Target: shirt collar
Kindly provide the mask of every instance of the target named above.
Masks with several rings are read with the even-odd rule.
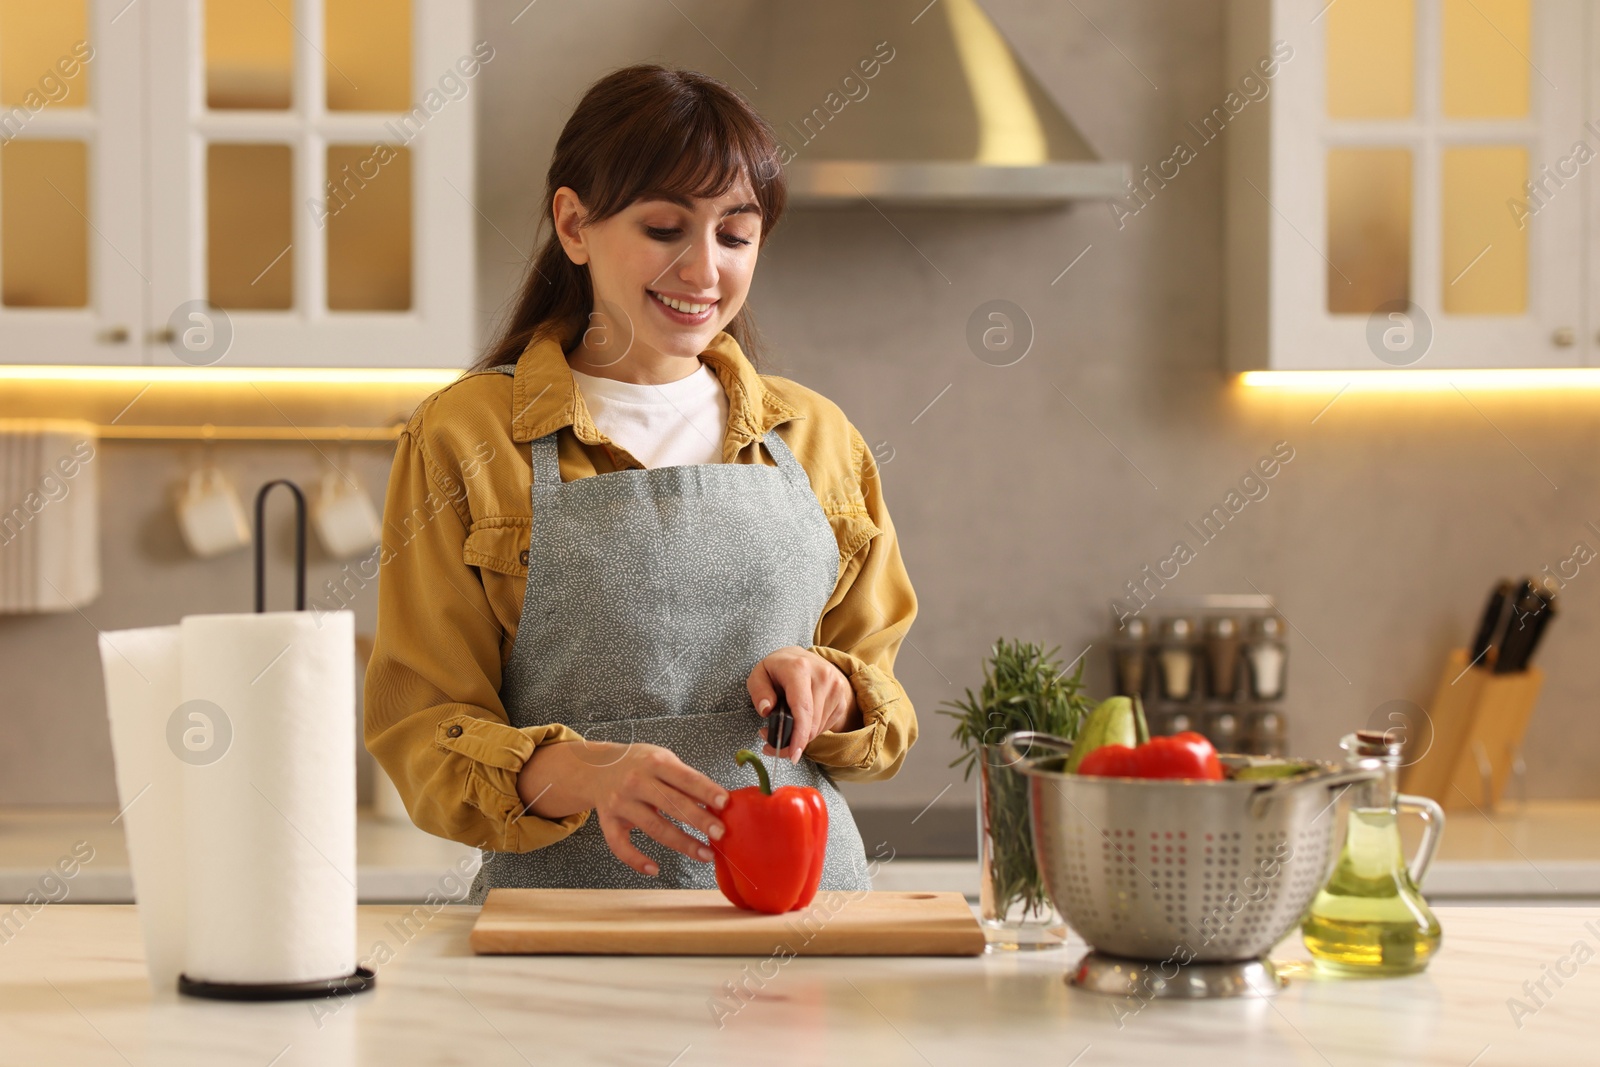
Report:
[[[578,438],[586,444],[600,444],[603,439],[585,405],[561,345],[555,337],[547,335],[532,341],[518,359],[513,378],[512,409],[512,437],[516,442],[528,442],[570,425]],[[731,334],[720,330],[700,356],[720,380],[729,401],[728,437],[735,450],[766,434],[772,427],[790,419],[804,418],[797,409],[769,389]]]

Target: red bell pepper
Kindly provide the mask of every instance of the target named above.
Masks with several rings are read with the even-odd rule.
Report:
[[[1160,779],[1188,779],[1219,780],[1224,777],[1222,766],[1214,748],[1206,738],[1192,730],[1173,735],[1158,737],[1136,747],[1115,744],[1102,746],[1087,754],[1077,768],[1077,774]]]
[[[714,854],[716,880],[725,897],[739,908],[777,914],[805,907],[813,900],[821,878],[827,842],[828,814],[822,794],[814,788],[789,785],[773,790],[765,767],[758,753],[744,748],[737,753],[736,762],[754,765],[760,784],[729,791],[727,803],[719,814],[726,829],[721,839],[709,841]]]

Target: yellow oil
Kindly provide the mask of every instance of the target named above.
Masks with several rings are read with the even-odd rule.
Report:
[[[1344,975],[1402,975],[1423,970],[1439,947],[1441,927],[1413,882],[1405,863],[1393,808],[1359,808],[1351,811],[1346,843],[1331,877],[1312,903],[1302,924],[1303,940],[1320,968]]]

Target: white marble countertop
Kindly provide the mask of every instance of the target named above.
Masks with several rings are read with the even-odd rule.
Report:
[[[477,957],[466,944],[478,908],[449,906],[422,917],[414,935],[402,941],[393,922],[413,909],[393,905],[361,907],[358,937],[364,957],[382,941],[396,954],[378,969],[377,988],[349,999],[237,1005],[151,992],[145,977],[135,909],[131,906],[62,904],[42,907],[0,946],[0,1064],[272,1066],[366,1064],[471,1064],[814,1065],[1121,1064],[1224,1063],[1231,1067],[1294,1064],[1390,1064],[1488,1067],[1592,1063],[1600,997],[1600,957],[1579,965],[1571,954],[1578,941],[1600,950],[1600,909],[1441,908],[1444,944],[1427,973],[1407,978],[1351,981],[1300,975],[1276,998],[1139,1004],[1073,989],[1062,978],[1082,944],[1055,951],[965,958],[797,958],[780,963],[733,957]],[[1570,972],[1536,1007],[1522,985],[1545,977],[1548,969]],[[728,999],[729,987],[768,973],[746,1001]],[[1293,935],[1272,954],[1278,961],[1306,959]],[[1531,1009],[1518,1020],[1507,1004],[1515,996]]]

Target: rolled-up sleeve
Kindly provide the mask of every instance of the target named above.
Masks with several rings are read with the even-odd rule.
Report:
[[[449,465],[431,463],[416,419],[400,435],[388,486],[379,559],[378,623],[364,687],[364,743],[395,785],[415,825],[432,834],[493,851],[526,852],[566,838],[589,818],[588,810],[555,821],[527,813],[517,790],[517,775],[538,745],[583,740],[572,728],[554,723],[519,729],[512,727],[499,695],[502,630],[491,609],[478,569],[464,562],[463,547],[470,520],[456,482],[438,474]]]
[[[871,534],[845,565],[829,607],[823,614],[812,650],[849,676],[864,723],[856,730],[821,733],[807,745],[804,753],[841,781],[866,781],[890,778],[898,772],[918,733],[916,715],[908,695],[893,673],[894,659],[915,617],[918,603],[900,553],[895,530],[884,500],[881,481],[873,455],[852,426],[854,460],[866,521],[860,525]]]

